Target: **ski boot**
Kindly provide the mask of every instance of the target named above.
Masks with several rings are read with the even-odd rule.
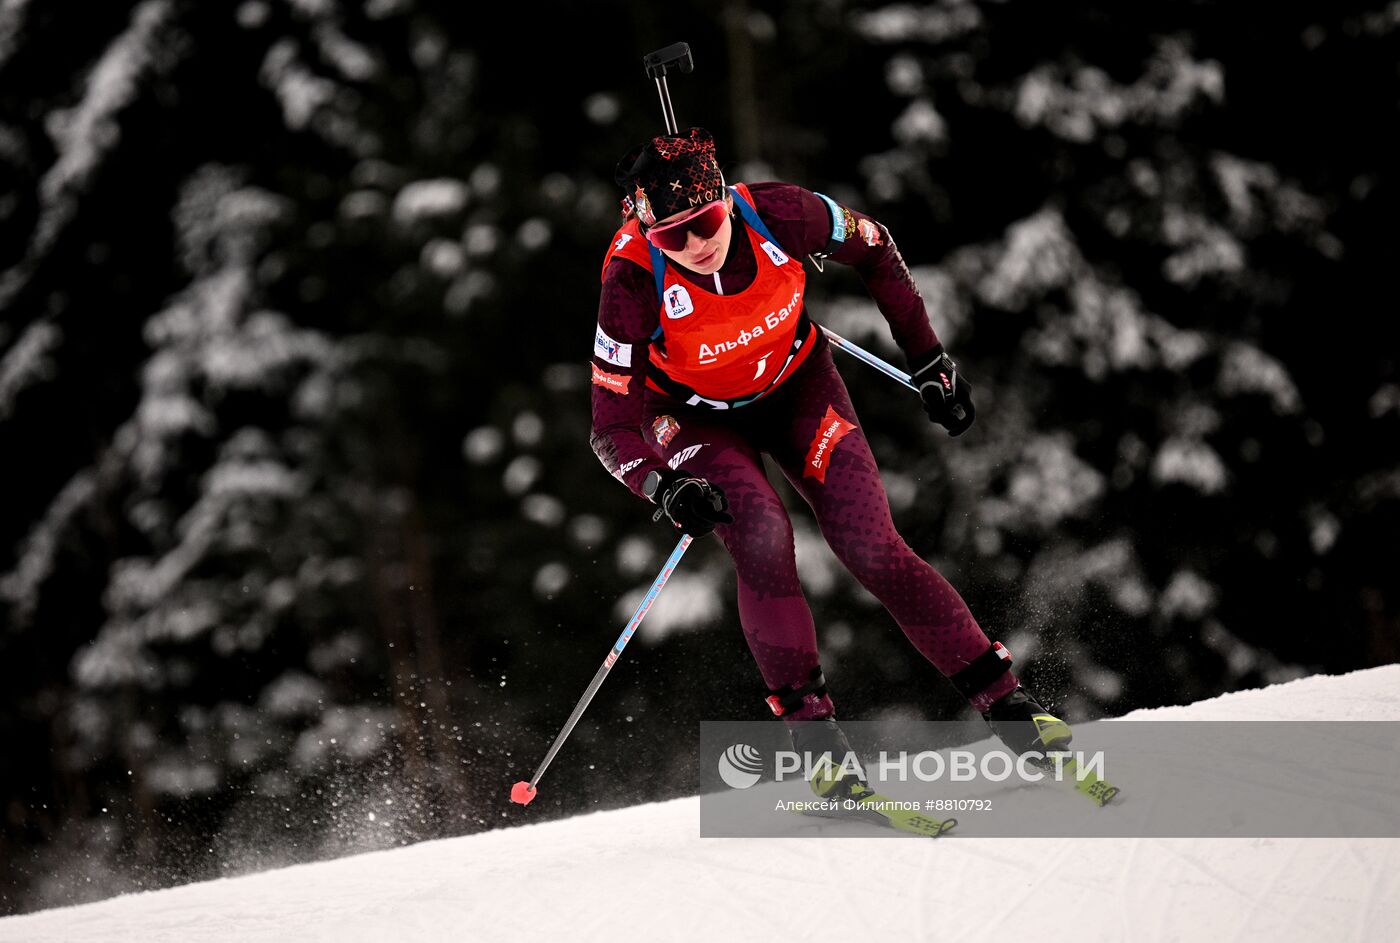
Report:
[[[821,720],[797,722],[788,726],[795,753],[812,759],[809,787],[819,798],[831,800],[856,799],[872,792],[864,777],[857,758],[844,733],[832,717]]]
[[[994,733],[1018,755],[1061,751],[1067,748],[1072,737],[1069,725],[1044,709],[1018,682],[1012,690],[992,703],[982,714]],[[1006,675],[1012,665],[1012,655],[1001,642],[992,642],[985,651],[948,678],[963,696],[972,701]]]
[[[803,813],[820,817],[856,820],[916,835],[936,837],[952,829],[957,823],[956,819],[936,819],[875,792],[869,785],[845,734],[832,718],[800,722],[788,726],[795,752],[812,758],[812,770],[808,783],[814,794],[823,801],[823,808]]]
[[[956,819],[934,819],[876,793],[870,786],[845,734],[830,715],[831,705],[820,666],[811,670],[806,682],[798,686],[788,686],[771,692],[766,702],[776,716],[784,718],[795,751],[805,765],[810,757],[809,786],[820,801],[815,808],[801,813],[820,817],[854,819],[913,834],[935,837],[956,826]],[[797,719],[825,713],[823,719]]]
[[[803,757],[804,764],[810,756],[812,769],[809,784],[818,798],[836,800],[852,798],[870,790],[861,773],[859,763],[844,733],[831,715],[832,707],[823,673],[819,665],[811,670],[805,682],[799,685],[788,685],[770,692],[766,702],[775,715],[784,719],[796,753]]]
[[[982,715],[993,731],[1009,748],[1019,755],[1030,753],[1048,753],[1066,750],[1073,738],[1070,726],[1043,708],[1027,690],[1019,686],[991,705]]]
[[[995,734],[1009,747],[1020,755],[1039,754],[1041,759],[1028,760],[1032,765],[1045,770],[1057,769],[1057,779],[1070,783],[1075,790],[1100,806],[1104,806],[1121,791],[1092,770],[1080,768],[1080,758],[1069,754],[1068,748],[1073,736],[1069,725],[1044,709],[1027,690],[1018,687],[992,704],[983,716]]]

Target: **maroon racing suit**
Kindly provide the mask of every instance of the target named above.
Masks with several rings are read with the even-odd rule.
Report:
[[[823,536],[839,560],[887,609],[919,652],[947,677],[988,660],[991,644],[958,592],[897,534],[875,460],[821,330],[809,331],[810,348],[795,368],[755,400],[724,409],[680,389],[657,369],[654,344],[664,344],[663,304],[654,272],[634,259],[612,256],[604,270],[593,363],[592,447],[604,466],[638,495],[647,472],[669,465],[708,480],[725,491],[735,523],[715,528],[736,566],[741,626],[765,683],[772,691],[801,691],[819,665],[815,625],[798,579],[792,524],[765,471],[761,455],[767,454],[811,507]],[[874,220],[797,186],[767,182],[747,187],[759,221],[792,261],[816,253],[855,268],[907,358],[923,355],[938,344],[919,293],[888,231]],[[736,296],[752,285],[769,259],[755,251],[742,217],[736,212],[728,257],[716,275],[700,275],[670,263],[667,276],[683,278],[691,299],[709,293]],[[980,712],[1018,685],[1008,670],[978,690],[963,692]],[[804,697],[786,719],[805,720],[833,716],[834,708],[825,691]]]

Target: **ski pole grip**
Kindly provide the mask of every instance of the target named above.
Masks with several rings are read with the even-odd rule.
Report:
[[[690,49],[687,43],[679,42],[647,54],[643,60],[648,77],[652,79],[664,79],[670,70],[674,69],[684,74],[693,72],[693,61]]]

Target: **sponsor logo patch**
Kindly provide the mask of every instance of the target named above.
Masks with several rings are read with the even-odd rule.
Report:
[[[664,447],[671,441],[680,430],[680,424],[672,417],[668,415],[661,415],[655,420],[652,427],[653,434],[658,444]]]
[[[612,338],[598,325],[596,329],[594,355],[600,359],[617,366],[628,367],[632,366],[632,345],[620,343]]]
[[[687,461],[695,455],[709,443],[704,443],[686,447],[670,459],[667,464],[672,470],[676,470],[681,464]]]
[[[621,235],[617,242],[613,246],[614,251],[619,251],[634,237],[630,234],[624,233],[626,234]]]
[[[880,245],[882,241],[879,227],[872,221],[868,219],[860,219],[858,226],[859,232],[862,239],[867,245],[872,247]]]
[[[679,284],[672,284],[665,289],[664,294],[665,311],[668,318],[673,319],[679,319],[685,317],[694,312],[694,306],[687,289]]]
[[[800,312],[802,291],[794,292],[788,304],[769,313],[762,322],[742,331],[736,336],[727,340],[723,339],[717,340],[714,347],[707,343],[702,343],[699,350],[698,363],[704,365],[716,363],[721,355],[744,348],[765,334],[765,326],[767,331],[774,331],[791,316]]]
[[[771,241],[764,241],[760,247],[776,266],[781,266],[785,264],[789,261],[789,257]]]
[[[655,223],[655,214],[648,197],[644,190],[639,185],[634,191],[634,211],[642,225],[649,226]]]
[[[831,456],[840,440],[857,427],[835,413],[834,408],[829,405],[808,451],[803,473],[803,477],[813,477],[824,484]]]
[[[857,222],[854,216],[848,208],[841,207],[844,233],[840,241],[847,241],[855,235],[857,230]]]
[[[594,385],[602,387],[610,391],[624,396],[629,394],[630,377],[624,375],[610,373],[602,370],[595,364],[590,364],[592,371],[592,381]]]
[[[629,472],[634,469],[642,463],[643,459],[639,458],[622,464],[613,475],[620,480]]]

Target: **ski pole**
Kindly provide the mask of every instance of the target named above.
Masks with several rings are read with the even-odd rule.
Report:
[[[645,55],[643,61],[648,77],[653,78],[656,82],[663,112],[663,119],[667,134],[674,135],[678,133],[678,126],[672,106],[666,77],[669,69],[678,69],[683,75],[693,72],[693,60],[687,43],[679,42]]]
[[[826,327],[821,327],[823,332],[833,344],[870,366],[889,376],[915,392],[919,391],[917,386],[913,384],[911,376],[876,356],[840,336]]]
[[[530,780],[517,782],[511,789],[511,801],[524,805],[533,800],[537,793],[536,786],[586,709],[693,539],[687,534],[682,537],[595,675]],[[662,107],[667,134],[676,134],[678,130],[666,78],[669,69],[676,69],[683,73],[693,72],[693,61],[688,45],[682,41],[645,55],[643,60],[647,75],[655,80]]]
[[[578,722],[615,663],[693,540],[692,535],[684,534],[673,551],[590,683],[530,780],[517,782],[511,789],[511,800],[522,805],[528,804],[537,794],[536,785]]]
[[[912,377],[885,361],[854,344],[827,328],[821,327],[823,332],[833,344],[865,363],[884,373],[917,393],[919,389],[912,381]],[[958,419],[962,419],[965,414],[962,405],[955,405],[952,410]]]

